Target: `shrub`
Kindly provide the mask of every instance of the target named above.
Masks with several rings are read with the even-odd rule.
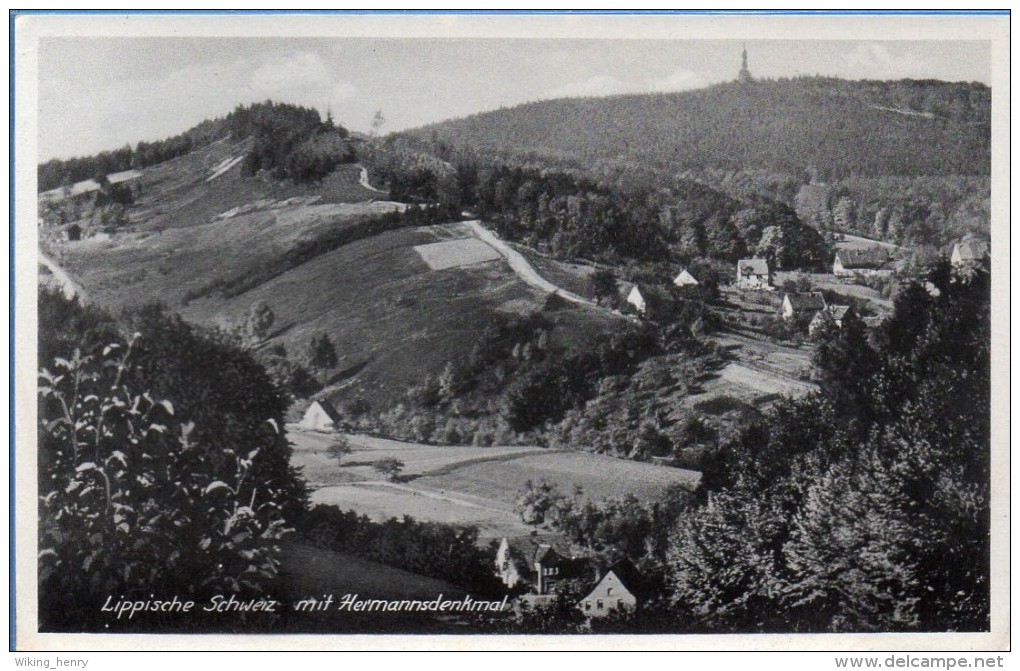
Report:
[[[284,492],[254,477],[261,448],[212,449],[196,440],[195,424],[178,417],[179,404],[155,396],[132,384],[134,340],[110,343],[97,356],[76,350],[69,358],[56,357],[40,372],[39,541],[40,623],[45,630],[93,629],[106,596],[148,598],[152,595],[207,598],[212,594],[258,595],[278,572],[277,541],[288,531],[280,510]]]
[[[400,473],[403,469],[405,464],[401,461],[395,458],[386,458],[375,461],[372,468],[382,475],[386,476],[391,481],[396,481],[399,477]]]

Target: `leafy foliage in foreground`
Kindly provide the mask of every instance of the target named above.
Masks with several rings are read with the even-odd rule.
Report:
[[[201,598],[214,594],[259,595],[276,573],[278,541],[306,506],[304,486],[289,464],[289,447],[282,432],[284,405],[265,373],[247,354],[200,334],[153,308],[129,317],[131,337],[119,337],[117,324],[101,313],[67,302],[60,295],[44,293],[40,296],[42,370],[40,374],[39,478],[40,500],[39,554],[41,627],[69,631],[94,627],[106,596],[149,598],[149,594]],[[47,318],[64,313],[74,316],[65,322],[48,322]],[[73,342],[67,355],[56,354]]]

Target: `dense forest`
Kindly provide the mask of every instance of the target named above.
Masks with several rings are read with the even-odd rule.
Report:
[[[596,166],[618,163],[643,165],[666,174],[707,169],[760,169],[772,172],[799,174],[811,170],[818,179],[829,180],[852,176],[989,174],[991,90],[984,85],[933,81],[850,81],[830,78],[806,77],[744,84],[730,83],[679,93],[565,99],[537,102],[432,125],[410,133],[419,138],[438,140],[456,147],[469,146],[492,154]]]
[[[54,159],[38,166],[38,188],[40,192],[117,172],[148,167],[183,155],[224,138],[236,140],[253,139],[253,147],[246,157],[244,168],[249,175],[265,169],[275,176],[305,183],[320,180],[342,163],[353,162],[355,155],[347,130],[329,118],[323,121],[316,110],[291,104],[266,101],[247,106],[241,105],[224,117],[205,121],[178,135],[156,142],[140,142],[133,148],[129,145],[118,150],[103,152],[93,156],[68,159]]]

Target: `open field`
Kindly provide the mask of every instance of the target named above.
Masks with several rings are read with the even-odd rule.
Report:
[[[777,394],[794,397],[804,395],[816,389],[815,385],[783,376],[761,369],[754,369],[735,363],[731,363],[722,369],[720,375],[723,380],[755,390],[763,394]]]
[[[395,458],[404,462],[405,466],[403,473],[408,476],[419,476],[443,470],[449,467],[468,462],[476,463],[483,460],[497,460],[512,456],[545,452],[541,447],[490,447],[422,445],[362,435],[349,435],[348,439],[353,451],[343,461],[348,465],[341,469],[347,475],[346,480],[373,480],[379,477],[367,464],[372,461],[384,458]],[[331,476],[337,469],[335,460],[328,457],[325,451],[334,440],[333,434],[299,430],[295,425],[288,425],[288,434],[294,446],[293,465],[304,467],[304,476],[314,488]]]
[[[344,459],[342,467],[324,454],[333,436],[300,431],[290,426],[289,434],[294,445],[293,465],[301,466],[313,489],[312,503],[336,505],[344,509],[354,509],[378,521],[407,514],[422,520],[478,526],[482,540],[509,535],[526,535],[532,530],[514,514],[514,502],[529,480],[536,483],[544,480],[557,484],[563,494],[572,495],[576,485],[582,488],[584,498],[621,497],[631,493],[643,501],[659,499],[669,487],[676,484],[694,489],[700,476],[694,472],[582,452],[570,452],[531,447],[428,446],[356,435],[348,437],[354,451]],[[389,456],[405,462],[401,482],[386,482],[370,467],[372,462]]]
[[[429,266],[433,270],[443,270],[449,268],[474,265],[494,260],[500,258],[499,253],[491,247],[480,240],[472,238],[432,243],[424,245],[414,246],[415,250]]]
[[[699,473],[584,452],[548,452],[490,463],[467,464],[439,475],[426,476],[415,481],[416,485],[440,491],[451,491],[485,497],[511,510],[516,497],[529,480],[535,483],[545,480],[557,484],[563,494],[571,495],[576,485],[581,487],[585,498],[595,499],[607,497],[618,498],[630,493],[642,500],[656,500],[672,485],[683,485],[693,490],[700,478]]]
[[[376,202],[356,204],[301,204],[275,209],[260,210],[222,220],[156,231],[121,232],[107,240],[91,239],[75,242],[49,245],[55,260],[73,276],[93,299],[101,304],[118,308],[158,300],[172,307],[178,305],[189,290],[197,289],[218,278],[231,277],[268,263],[302,240],[313,238],[334,228],[350,225],[364,217],[392,211],[396,204]]]

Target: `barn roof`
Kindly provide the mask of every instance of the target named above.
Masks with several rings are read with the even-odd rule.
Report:
[[[872,249],[841,249],[836,252],[836,257],[844,268],[851,269],[855,268],[866,269],[879,269],[887,266],[890,261],[890,256],[886,251],[880,248]]]
[[[769,269],[767,260],[756,258],[750,259],[742,259],[738,261],[737,266],[738,273],[742,275],[769,275]]]
[[[824,309],[826,304],[823,295],[819,292],[811,292],[807,293],[786,293],[785,298],[789,303],[794,311],[808,311]]]
[[[841,320],[846,316],[851,309],[851,307],[846,305],[831,305],[826,307],[826,311],[831,315],[834,320]]]
[[[815,315],[814,320],[819,320],[829,318],[835,321],[839,321],[845,318],[852,310],[851,306],[843,305],[828,305],[823,309],[821,310]]]
[[[332,421],[340,421],[341,417],[340,413],[335,408],[327,399],[318,399],[309,406],[309,411],[314,405],[318,404],[326,414]]]

